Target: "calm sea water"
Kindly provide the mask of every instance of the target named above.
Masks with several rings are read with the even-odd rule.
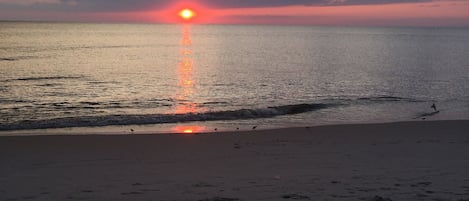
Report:
[[[20,130],[47,129],[26,132],[48,133],[52,127],[78,132],[85,131],[139,132],[196,131],[250,129],[254,126],[261,128],[349,123],[405,121],[428,119],[469,119],[469,28],[383,28],[361,27],[267,26],[177,25],[157,25],[0,22],[0,131],[5,134]],[[430,107],[434,102],[440,112],[435,114]]]

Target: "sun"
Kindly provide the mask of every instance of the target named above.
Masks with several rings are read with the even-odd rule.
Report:
[[[193,18],[196,15],[194,11],[190,9],[186,8],[184,9],[179,12],[179,16],[185,20],[189,20]]]

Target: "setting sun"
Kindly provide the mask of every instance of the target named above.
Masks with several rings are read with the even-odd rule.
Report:
[[[187,9],[184,9],[179,12],[179,16],[183,18],[185,20],[189,20],[193,18],[195,16],[195,12],[193,10],[189,9],[185,8]]]

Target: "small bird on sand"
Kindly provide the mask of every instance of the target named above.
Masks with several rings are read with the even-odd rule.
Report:
[[[239,127],[237,127],[236,130],[239,130]]]
[[[434,102],[431,106],[431,108],[435,109],[434,110],[434,111],[438,111],[437,110],[435,103]]]
[[[214,128],[214,131],[217,131],[218,129],[219,128]]]
[[[258,127],[256,126],[254,126],[253,125],[252,130],[254,130]]]
[[[131,128],[130,131],[133,132],[134,132],[134,129]]]

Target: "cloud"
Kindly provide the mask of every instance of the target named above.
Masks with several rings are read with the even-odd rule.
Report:
[[[4,4],[17,5],[27,6],[35,4],[57,4],[61,3],[61,0],[0,0],[0,4]]]
[[[332,6],[355,5],[369,5],[384,4],[405,3],[428,2],[434,1],[432,0],[226,0],[222,1],[218,0],[199,0],[204,3],[204,4],[219,8],[233,8],[256,7],[266,7],[289,6],[296,6],[300,5],[305,6]]]
[[[0,4],[12,5],[23,6],[30,6],[38,4],[64,4],[73,6],[78,4],[76,0],[0,0]]]
[[[86,12],[87,11],[99,12],[128,11],[156,10],[165,8],[167,6],[175,3],[196,2],[207,7],[212,8],[226,9],[231,8],[275,7],[286,6],[333,6],[356,5],[372,5],[383,4],[406,3],[442,1],[445,0],[194,0],[190,1],[186,0],[177,1],[171,0],[0,0],[0,4],[4,4],[10,7],[17,7],[15,8],[26,7],[33,9],[46,10],[65,11],[69,10]],[[456,0],[459,1],[468,1],[466,0]]]

